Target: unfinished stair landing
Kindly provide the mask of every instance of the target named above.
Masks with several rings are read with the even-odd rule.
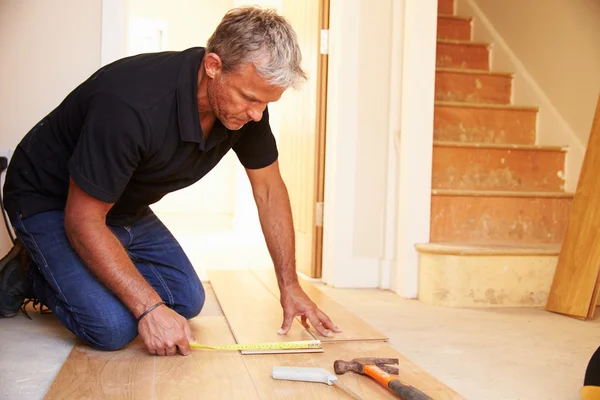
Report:
[[[490,56],[494,44],[472,42],[472,18],[456,17],[454,0],[439,0],[438,5],[438,37],[435,91],[430,241],[416,245],[419,255],[419,300],[432,304],[457,307],[541,307],[546,303],[569,218],[573,194],[564,192],[566,147],[537,145],[537,120],[539,109],[535,106],[512,104],[513,73],[490,71]]]
[[[301,282],[304,289],[320,308],[345,330],[332,338],[324,338],[313,329],[305,329],[297,319],[286,336],[277,335],[282,319],[282,312],[278,299],[278,290],[274,280],[274,273],[271,269],[255,271],[209,271],[209,279],[225,316],[199,316],[189,322],[197,342],[209,345],[318,339],[322,341],[323,352],[263,354],[243,354],[237,351],[209,350],[194,349],[189,356],[160,357],[149,355],[139,338],[123,350],[111,352],[96,351],[82,343],[77,343],[46,394],[45,399],[285,399],[348,399],[348,395],[332,386],[316,383],[276,380],[271,375],[273,366],[321,367],[333,373],[333,362],[338,359],[348,360],[361,357],[387,357],[398,358],[401,379],[437,400],[464,399],[459,394],[405,357],[387,343],[387,336],[378,331],[307,282]],[[337,376],[341,383],[365,399],[397,399],[397,397],[370,378],[351,373]]]

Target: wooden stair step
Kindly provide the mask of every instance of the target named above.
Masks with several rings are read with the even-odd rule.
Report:
[[[431,209],[430,242],[511,243],[557,243],[562,241],[568,221],[573,194],[561,192],[533,192],[466,190],[437,190],[432,190]]]
[[[419,281],[418,294],[419,300],[425,303],[450,307],[543,307],[546,303],[561,247],[560,243],[542,244],[525,244],[521,243],[492,245],[457,243],[423,243],[415,246],[419,254]]]
[[[459,68],[483,70],[490,70],[490,64],[489,60],[491,45],[488,43],[484,43],[465,41],[438,39],[436,49],[436,67],[445,68]]]
[[[455,14],[454,7],[454,0],[438,0],[438,14],[444,14],[453,15]]]
[[[507,104],[511,103],[513,75],[512,73],[502,73],[486,71],[448,68],[437,68],[435,82],[435,99],[439,101],[445,101],[479,103]]]
[[[563,191],[565,182],[565,157],[566,148],[553,146],[484,144],[435,141],[433,149],[432,184],[434,189],[491,190],[540,191]]]
[[[451,15],[438,15],[437,22],[437,38],[439,39],[462,40],[467,41],[471,40],[471,36],[472,18],[468,18]]]
[[[535,143],[538,108],[491,104],[465,103],[436,101],[434,108],[434,140],[468,142],[497,143],[531,144]]]
[[[461,256],[487,256],[491,255],[498,256],[507,256],[524,255],[535,256],[539,255],[548,256],[558,256],[561,248],[561,243],[533,243],[529,244],[515,243],[503,243],[487,244],[451,242],[445,243],[439,243],[431,242],[429,243],[419,243],[414,246],[419,252],[424,253]]]

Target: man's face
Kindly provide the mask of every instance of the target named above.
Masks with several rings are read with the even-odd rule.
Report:
[[[224,73],[220,71],[208,83],[207,89],[209,102],[212,110],[227,129],[238,130],[251,120],[260,121],[267,104],[279,100],[285,89],[280,87],[271,85],[258,75],[252,63],[248,63],[237,69]]]

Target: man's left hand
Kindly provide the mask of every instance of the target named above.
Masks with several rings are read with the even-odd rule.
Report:
[[[302,323],[306,329],[310,329],[307,319],[321,335],[328,337],[333,337],[332,331],[338,333],[342,330],[334,324],[327,315],[318,308],[315,303],[310,300],[299,284],[294,284],[282,290],[280,299],[284,314],[282,327],[277,333],[281,335],[287,334],[295,317],[300,315]]]

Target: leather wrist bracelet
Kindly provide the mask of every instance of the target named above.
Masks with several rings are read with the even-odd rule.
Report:
[[[163,305],[166,303],[163,301],[161,301],[157,303],[150,307],[143,313],[142,313],[137,319],[138,324],[143,317],[144,317],[153,310],[161,305]]]

